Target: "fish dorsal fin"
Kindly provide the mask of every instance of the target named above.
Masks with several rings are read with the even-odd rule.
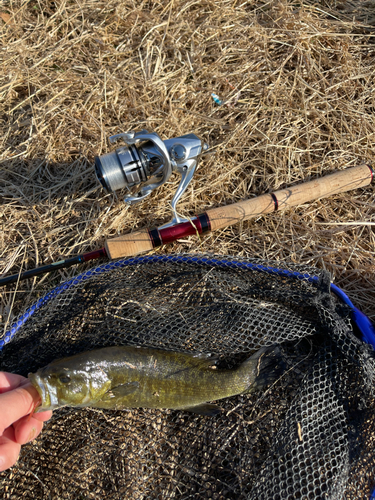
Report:
[[[194,354],[192,357],[192,361],[195,366],[202,368],[211,368],[215,369],[218,358],[217,356],[212,356],[208,354],[202,353],[197,353],[199,354]]]

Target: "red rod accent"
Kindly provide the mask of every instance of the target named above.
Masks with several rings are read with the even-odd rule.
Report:
[[[85,262],[101,258],[108,258],[108,256],[105,248],[103,248],[90,252],[86,253],[82,255],[84,263]]]
[[[202,229],[201,224],[198,218],[193,218],[191,223],[190,221],[182,223],[177,224],[177,225],[162,229],[158,230],[163,244],[170,243],[180,238],[196,234],[202,234]]]
[[[369,165],[367,165],[370,171],[371,175],[371,182],[373,182],[374,174],[374,172],[371,166]]]

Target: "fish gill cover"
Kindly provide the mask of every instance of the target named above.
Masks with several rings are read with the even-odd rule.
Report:
[[[1,352],[0,369],[26,374],[58,358],[100,347],[118,345],[135,345],[181,352],[213,354],[222,368],[233,368],[262,346],[279,344],[287,370],[265,391],[232,397],[218,402],[225,410],[215,417],[199,416],[182,411],[135,409],[127,411],[64,408],[57,410],[39,438],[23,448],[17,465],[0,476],[0,480],[10,498],[28,497],[28,492],[35,498],[115,498],[154,499],[174,498],[257,499],[340,499],[369,498],[374,481],[375,465],[373,435],[375,428],[373,389],[375,364],[372,347],[358,339],[350,318],[350,309],[329,293],[330,277],[327,272],[304,266],[290,266],[280,273],[275,262],[183,254],[164,256],[149,256],[117,261],[94,268],[55,288],[17,321]]]

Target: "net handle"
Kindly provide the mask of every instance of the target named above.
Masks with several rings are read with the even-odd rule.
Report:
[[[181,223],[171,227],[162,229],[155,228],[151,230],[146,228],[136,232],[107,240],[105,246],[108,257],[112,259],[137,255],[151,250],[162,245],[190,235],[203,233],[220,229],[258,216],[299,205],[336,194],[342,193],[369,185],[373,179],[373,171],[369,165],[365,164],[341,171],[310,181],[287,188],[229,205],[212,209],[200,215],[188,222]]]

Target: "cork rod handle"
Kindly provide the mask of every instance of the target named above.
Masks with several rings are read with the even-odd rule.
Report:
[[[367,165],[354,167],[311,181],[299,184],[290,188],[282,189],[270,194],[266,194],[237,203],[209,210],[204,214],[209,219],[210,229],[212,231],[277,210],[282,210],[332,195],[367,186],[372,182],[373,176],[372,169]],[[148,229],[143,229],[137,232],[107,240],[105,247],[108,255],[112,259],[136,255],[151,250],[156,246]],[[163,229],[158,235],[163,237]]]
[[[150,237],[148,229],[142,229],[142,230],[115,238],[106,241],[105,246],[106,252],[110,259],[116,259],[118,258],[132,256],[152,250],[154,246]]]
[[[371,183],[373,175],[371,168],[367,165],[363,165],[354,167],[310,181],[296,185],[290,188],[279,190],[271,194],[265,194],[255,198],[230,205],[209,210],[207,214],[210,220],[212,231],[264,214],[303,204],[307,202],[366,186]]]

